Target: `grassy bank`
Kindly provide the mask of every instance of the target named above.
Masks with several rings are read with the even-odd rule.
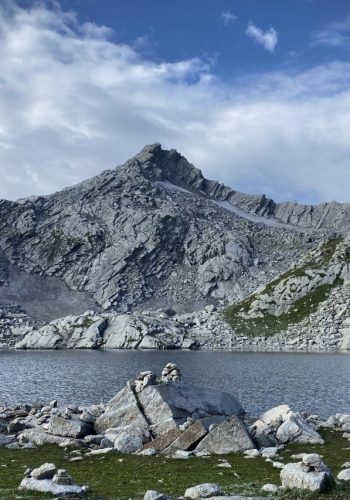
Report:
[[[338,277],[332,284],[324,284],[314,288],[310,293],[295,301],[288,311],[276,316],[266,312],[263,317],[247,318],[241,317],[240,314],[244,313],[248,313],[254,301],[261,295],[272,295],[276,287],[283,282],[292,278],[296,278],[306,276],[307,271],[321,269],[327,267],[335,253],[337,246],[341,241],[341,238],[332,238],[323,245],[321,249],[319,258],[314,261],[310,260],[301,267],[292,269],[282,274],[266,285],[261,292],[252,294],[244,300],[227,308],[224,312],[224,317],[227,322],[238,334],[250,336],[272,336],[286,330],[289,325],[299,323],[316,311],[320,304],[327,299],[332,289],[343,284],[342,279]]]
[[[186,488],[202,482],[214,482],[219,484],[227,494],[261,495],[261,486],[268,482],[280,484],[279,476],[280,471],[262,459],[246,459],[240,455],[231,455],[226,457],[195,458],[184,460],[161,457],[140,457],[129,455],[111,454],[86,458],[79,462],[68,462],[68,453],[56,446],[46,446],[35,450],[16,450],[0,449],[0,500],[7,500],[37,498],[47,498],[42,495],[29,495],[18,492],[17,488],[27,467],[34,468],[45,462],[53,462],[59,467],[67,469],[79,485],[86,484],[90,487],[89,499],[140,499],[147,489],[154,489],[176,496],[183,495]],[[326,445],[293,445],[285,449],[281,454],[286,464],[290,459],[290,454],[302,452],[316,452],[322,454],[336,477],[343,463],[350,460],[350,443],[341,437],[341,433],[328,431],[324,434]],[[291,493],[280,495],[279,498],[315,498],[350,499],[350,486],[344,487],[337,486],[335,490],[326,495]],[[231,464],[232,468],[217,468],[223,458]]]

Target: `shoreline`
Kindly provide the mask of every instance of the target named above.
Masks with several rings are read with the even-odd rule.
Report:
[[[346,478],[350,467],[350,414],[336,413],[324,419],[310,412],[294,412],[287,404],[274,407],[256,417],[247,414],[237,398],[227,393],[184,382],[179,368],[173,363],[167,363],[158,378],[152,371],[143,371],[134,380],[130,380],[109,402],[84,406],[59,406],[55,399],[48,404],[20,405],[0,408],[0,494],[5,491],[7,499],[16,498],[17,489],[56,492],[58,485],[70,485],[90,498],[143,498],[147,490],[160,490],[174,498],[182,496],[186,488],[197,487],[210,481],[217,494],[242,494],[259,499],[262,492],[279,494],[279,498],[299,498],[299,488],[316,494],[307,498],[320,498],[319,494],[324,494],[330,498],[348,498],[350,484]],[[42,472],[51,475],[39,476]],[[137,469],[137,479],[133,477]]]

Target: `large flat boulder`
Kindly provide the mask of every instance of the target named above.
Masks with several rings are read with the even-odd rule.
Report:
[[[317,455],[305,455],[302,462],[286,464],[282,470],[280,476],[283,488],[288,489],[292,489],[305,490],[313,492],[320,492],[324,491],[329,487],[331,479],[331,474],[328,468],[321,462],[320,457],[317,463],[309,464],[307,462],[309,457],[317,457]]]
[[[20,442],[31,443],[37,446],[41,446],[47,444],[56,444],[63,447],[79,447],[83,446],[83,442],[77,439],[69,438],[48,434],[40,428],[33,429],[25,429],[19,436]]]
[[[224,392],[212,389],[198,387],[190,384],[178,383],[169,383],[167,384],[151,385],[145,388],[138,396],[140,404],[147,419],[150,422],[153,434],[158,436],[183,422],[186,418],[191,417],[195,420],[212,415],[223,415],[227,416],[244,414],[244,410],[238,400],[233,396]]]
[[[77,439],[85,437],[87,435],[91,434],[92,426],[78,418],[70,417],[72,418],[65,418],[59,415],[52,414],[49,421],[48,429],[48,433],[58,436],[74,438]]]
[[[203,452],[210,454],[225,454],[241,452],[249,449],[256,448],[243,422],[237,417],[237,416],[233,416],[215,427],[206,435],[195,449],[196,453]]]

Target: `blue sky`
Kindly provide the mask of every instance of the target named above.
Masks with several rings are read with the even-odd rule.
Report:
[[[247,72],[268,71],[297,64],[305,67],[323,62],[333,58],[348,59],[350,47],[334,52],[334,47],[310,45],[314,33],[320,32],[327,28],[332,21],[341,21],[350,15],[349,0],[186,0],[173,1],[169,0],[61,0],[63,8],[76,10],[82,20],[91,21],[109,26],[115,31],[115,40],[133,44],[137,38],[143,38],[145,42],[144,53],[157,61],[166,60],[170,62],[197,57],[208,58],[214,62],[215,73],[225,79],[231,79]],[[250,21],[265,31],[272,27],[278,32],[278,43],[273,54],[265,50],[246,35],[247,26]]]
[[[163,0],[63,0],[35,2],[27,0],[1,0],[0,8],[0,171],[2,178],[0,197],[14,199],[32,194],[46,194],[96,174],[102,170],[122,163],[147,143],[160,142],[167,148],[176,148],[201,169],[207,177],[217,179],[239,190],[254,193],[265,193],[278,201],[293,199],[309,203],[334,200],[350,201],[347,187],[350,182],[350,6],[348,0],[179,0],[175,2]]]

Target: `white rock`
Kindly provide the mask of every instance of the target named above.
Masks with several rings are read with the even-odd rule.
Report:
[[[279,492],[279,486],[275,485],[276,484],[267,483],[262,486],[262,490],[263,492],[275,494]]]
[[[350,482],[350,468],[346,469],[344,469],[337,475],[337,479],[338,479],[345,482]]]
[[[295,489],[306,490],[314,492],[321,492],[327,488],[330,478],[330,473],[326,471],[319,472],[313,471],[308,471],[306,467],[301,463],[290,463],[285,465],[280,474],[282,486],[287,489]]]
[[[148,490],[145,494],[143,500],[169,500],[172,498],[164,494],[154,490]]]
[[[211,483],[204,483],[199,485],[198,485],[188,488],[185,492],[185,497],[194,499],[207,498],[213,496],[221,495],[222,493],[220,488],[217,484]]]
[[[34,478],[24,478],[21,483],[19,487],[20,490],[25,490],[41,492],[45,493],[49,493],[57,497],[63,497],[75,495],[80,496],[84,495],[86,491],[86,488],[75,485],[59,485],[55,484],[52,480],[48,479],[39,480]]]
[[[39,480],[48,479],[52,479],[55,474],[57,470],[56,466],[54,464],[50,463],[45,463],[39,467],[32,470],[31,475],[34,478]]]

